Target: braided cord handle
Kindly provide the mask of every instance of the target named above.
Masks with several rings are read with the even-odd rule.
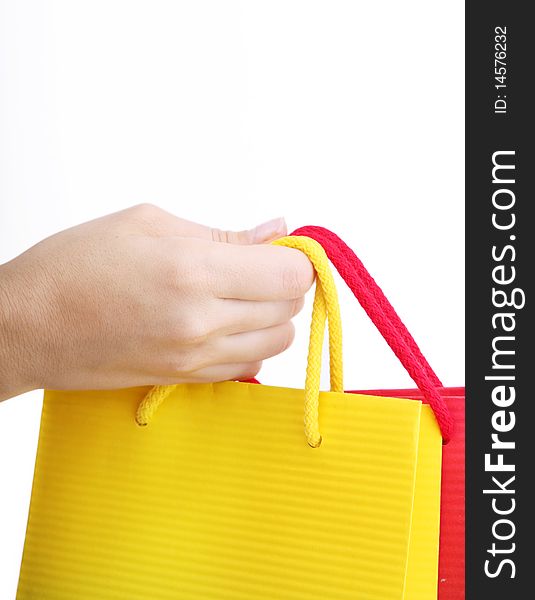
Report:
[[[343,392],[342,325],[337,290],[326,253],[322,246],[316,241],[308,237],[296,236],[289,236],[272,242],[274,244],[298,249],[306,254],[316,270],[316,288],[313,307],[305,383],[304,418],[305,434],[309,445],[318,448],[322,440],[319,430],[319,401],[322,352],[326,319],[329,328],[330,382],[331,391]]]
[[[304,426],[307,442],[312,447],[319,447],[322,440],[319,428],[319,401],[322,352],[326,322],[328,323],[330,364],[330,383],[331,391],[343,392],[342,326],[337,291],[327,255],[320,243],[308,237],[294,235],[275,240],[272,244],[298,249],[307,255],[316,270],[316,287],[312,315],[304,394]],[[149,424],[158,408],[177,386],[172,384],[164,386],[154,386],[140,403],[136,413],[136,421],[138,425],[145,426]]]
[[[306,226],[295,230],[292,235],[301,236],[305,235],[318,241],[325,250],[329,258],[349,287],[363,308],[414,381],[433,410],[445,444],[452,436],[454,424],[448,408],[438,389],[442,384],[424,356],[415,341],[378,285],[351,248],[335,234],[327,229],[317,226]]]

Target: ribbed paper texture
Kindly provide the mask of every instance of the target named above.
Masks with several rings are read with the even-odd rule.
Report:
[[[29,520],[17,600],[166,600],[304,600],[401,600],[404,596],[413,507],[422,503],[415,497],[415,480],[420,481],[417,493],[431,494],[433,507],[437,503],[436,476],[428,486],[425,475],[416,473],[422,404],[417,401],[323,392],[320,403],[321,448],[311,449],[303,437],[303,391],[238,383],[225,383],[210,385],[182,385],[164,402],[150,426],[139,428],[134,421],[135,410],[146,389],[105,392],[46,392]],[[422,437],[431,459],[440,461],[440,435],[432,419]],[[433,532],[428,534],[414,521],[413,531],[421,536],[411,544],[410,563],[426,545],[433,549]]]
[[[440,393],[445,400],[455,423],[453,435],[449,443],[443,447],[441,493],[440,526],[440,554],[438,580],[438,600],[464,600],[465,596],[465,387],[440,388]],[[423,396],[419,389],[371,390],[363,392],[351,392],[422,400]]]
[[[406,578],[405,599],[410,600],[424,600],[437,598],[437,578],[439,556],[438,545],[440,526],[440,503],[442,442],[433,412],[428,405],[422,406],[417,471],[408,565]]]

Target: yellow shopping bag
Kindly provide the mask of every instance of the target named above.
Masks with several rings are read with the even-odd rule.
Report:
[[[103,391],[66,392],[46,391],[27,532],[17,600],[253,600],[402,600],[436,599],[440,492],[441,436],[430,407],[418,401],[343,393],[341,331],[336,291],[326,257],[320,245],[308,238],[291,237],[276,242],[305,250],[316,268],[317,276],[305,391],[236,382]],[[331,392],[319,392],[321,352],[326,320],[329,326]],[[305,406],[305,432],[303,436],[303,402]]]

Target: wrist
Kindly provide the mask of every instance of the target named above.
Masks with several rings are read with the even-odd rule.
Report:
[[[28,313],[27,298],[28,290],[25,288],[10,263],[0,266],[0,401],[1,401],[39,387],[32,382],[29,360],[32,337],[29,331],[30,319]]]

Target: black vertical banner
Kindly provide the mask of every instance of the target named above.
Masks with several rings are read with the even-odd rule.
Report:
[[[533,111],[535,107],[534,88],[534,33],[532,19],[527,15],[533,7],[529,2],[501,0],[480,2],[466,1],[466,116],[467,388],[466,412],[467,422],[466,492],[467,496],[466,563],[467,599],[508,600],[535,596],[532,534],[535,509],[535,433],[533,415],[535,399],[535,331],[532,315],[535,243],[533,178],[535,174]]]

